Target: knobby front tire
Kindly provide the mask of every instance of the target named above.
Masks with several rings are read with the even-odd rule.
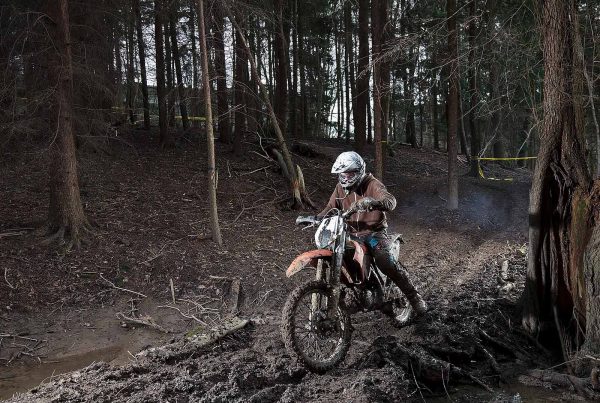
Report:
[[[289,353],[311,371],[319,373],[325,372],[335,367],[343,361],[349,349],[351,341],[351,325],[350,316],[342,309],[338,307],[337,315],[333,318],[326,318],[326,301],[332,297],[331,289],[324,281],[311,281],[294,289],[287,299],[283,309],[281,331],[285,345]],[[318,299],[318,306],[314,305]]]

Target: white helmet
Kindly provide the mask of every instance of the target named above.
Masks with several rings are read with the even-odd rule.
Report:
[[[331,174],[338,174],[338,180],[340,184],[344,189],[348,190],[361,182],[365,175],[366,169],[366,164],[360,155],[355,152],[351,151],[341,153],[337,158],[332,167]]]

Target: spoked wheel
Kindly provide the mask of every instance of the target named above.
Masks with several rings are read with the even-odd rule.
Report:
[[[343,361],[350,347],[351,333],[350,317],[344,310],[338,307],[337,311],[331,318],[328,314],[327,304],[331,297],[331,289],[322,281],[312,281],[295,289],[288,298],[284,307],[281,329],[283,338],[288,351],[312,371],[321,373],[330,370]]]

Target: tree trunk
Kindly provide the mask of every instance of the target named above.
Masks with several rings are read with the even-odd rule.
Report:
[[[354,113],[355,131],[355,139],[356,147],[360,154],[364,149],[367,137],[366,129],[367,123],[367,111],[369,100],[369,76],[368,72],[369,56],[369,35],[368,24],[369,0],[359,0],[359,14],[358,21],[359,25],[358,36],[359,45],[358,66],[358,74],[356,86],[356,108]]]
[[[290,89],[291,106],[290,119],[291,132],[294,138],[299,138],[298,111],[298,58],[299,53],[298,50],[298,26],[297,28],[298,20],[298,0],[293,0],[293,17],[294,21],[292,35],[293,60],[292,71],[292,86]]]
[[[307,137],[306,128],[307,130],[307,112],[306,81],[306,72],[304,46],[304,34],[303,30],[304,26],[304,22],[302,17],[299,13],[297,22],[298,32],[298,57],[300,73],[300,97],[301,101],[300,114],[300,123],[301,137]]]
[[[196,0],[190,0],[189,21],[190,40],[191,44],[192,68],[192,81],[191,112],[192,116],[197,117],[201,115],[200,99],[199,95],[199,75],[197,51],[195,22],[196,16],[195,8],[196,4]],[[192,119],[192,127],[199,127],[199,121],[196,119]]]
[[[159,113],[160,141],[161,148],[169,148],[174,146],[174,140],[168,128],[167,107],[167,103],[165,89],[165,65],[163,41],[163,13],[162,0],[155,0],[155,35],[156,57],[156,71],[157,93]]]
[[[478,103],[477,72],[477,66],[475,62],[476,36],[477,36],[475,20],[476,16],[477,0],[472,0],[470,4],[469,13],[470,15],[469,30],[468,34],[469,38],[469,64],[469,82],[470,100],[469,123],[469,127],[471,139],[471,164],[470,175],[475,177],[479,175],[478,164],[478,159],[481,147],[481,140],[478,132],[476,110]]]
[[[127,21],[127,92],[126,92],[128,116],[131,124],[135,124],[134,98],[135,92],[134,88],[135,84],[134,79],[135,74],[134,63],[134,26],[135,22],[132,15],[130,15]]]
[[[207,50],[203,0],[198,0],[199,36],[202,56],[203,82],[205,109],[208,158],[208,177],[210,222],[212,234],[212,238],[220,247],[222,244],[222,238],[218,219],[217,200],[217,173],[215,161],[215,155],[213,126],[211,97],[211,93],[208,64],[208,54]]]
[[[234,125],[235,131],[234,135],[233,150],[234,154],[238,155],[242,155],[242,143],[246,129],[245,116],[246,118],[247,113],[244,108],[246,102],[245,89],[247,86],[247,59],[242,41],[240,39],[239,34],[236,33],[235,46],[235,69],[234,92],[235,114],[235,120]],[[245,28],[244,18],[242,17],[238,19],[241,29]]]
[[[544,118],[540,136],[540,148],[530,191],[528,267],[524,295],[523,325],[531,334],[536,335],[545,343],[560,343],[565,360],[569,359],[570,352],[579,348],[581,340],[581,329],[586,320],[586,289],[583,265],[583,257],[591,234],[590,229],[593,221],[590,210],[597,208],[597,200],[589,201],[591,179],[584,160],[584,146],[577,132],[573,83],[574,65],[572,49],[582,43],[574,43],[574,8],[571,0],[547,0],[543,5],[541,30],[543,34],[544,68],[543,108]]]
[[[217,106],[219,137],[219,141],[226,144],[231,144],[231,131],[227,91],[226,72],[225,46],[224,42],[225,20],[218,6],[214,14],[216,19],[214,43],[215,61],[214,59],[217,88]]]
[[[458,51],[456,19],[456,0],[447,0],[448,49],[449,60],[447,62],[449,66],[449,70],[448,83],[449,87],[447,128],[448,132],[447,136],[448,140],[448,197],[447,208],[455,211],[458,207],[458,183],[457,160],[457,133],[458,111]]]
[[[149,101],[147,79],[145,53],[145,47],[143,35],[141,13],[139,0],[133,0],[133,11],[135,15],[136,22],[137,40],[139,54],[141,79],[142,83],[143,110],[144,120],[144,127],[146,130],[150,129],[150,124]]]
[[[187,99],[182,75],[181,63],[177,39],[177,28],[176,24],[177,22],[175,14],[179,8],[178,1],[170,4],[175,9],[170,11],[169,15],[170,21],[169,25],[170,27],[170,34],[173,58],[175,63],[175,68],[177,83],[179,102],[180,111],[182,119],[182,125],[185,131],[189,128],[189,123],[186,103]]]
[[[175,127],[175,101],[174,80],[172,64],[172,60],[171,43],[169,33],[169,28],[168,9],[163,9],[163,15],[164,45],[165,57],[166,79],[167,79],[166,84],[168,120],[169,127]]]
[[[276,102],[274,102],[275,112],[281,129],[285,136],[287,132],[287,111],[288,107],[287,94],[287,72],[288,68],[287,63],[288,59],[287,55],[287,36],[284,31],[283,24],[283,16],[284,0],[274,0],[274,4],[276,16],[275,53],[275,89],[274,94]]]
[[[54,100],[50,105],[50,122],[54,139],[50,144],[49,155],[51,160],[49,184],[50,198],[48,220],[48,228],[51,235],[47,240],[68,241],[68,249],[73,246],[78,246],[84,232],[89,226],[82,207],[78,181],[77,164],[73,126],[73,76],[71,42],[68,5],[68,0],[49,0],[47,4],[47,13],[49,17],[47,24],[47,29],[55,49],[49,58],[48,75],[51,83],[56,86],[53,93]]]
[[[433,128],[433,132],[434,150],[440,150],[439,137],[438,122],[439,118],[438,107],[438,82],[437,77],[434,77],[432,88],[432,112],[433,120],[432,124]]]

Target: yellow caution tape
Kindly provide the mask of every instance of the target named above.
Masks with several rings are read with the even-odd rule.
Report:
[[[528,160],[537,159],[537,157],[481,157],[483,158],[477,157],[476,159],[478,164],[478,168],[479,174],[483,179],[499,181],[503,181],[512,182],[514,178],[501,178],[487,177],[485,176],[481,166],[480,161],[497,161],[520,160]]]
[[[499,160],[503,161],[510,160],[526,160],[537,159],[537,157],[480,157],[482,158],[478,157],[476,159],[481,161],[482,160],[486,160],[484,161],[491,160],[489,161]]]

